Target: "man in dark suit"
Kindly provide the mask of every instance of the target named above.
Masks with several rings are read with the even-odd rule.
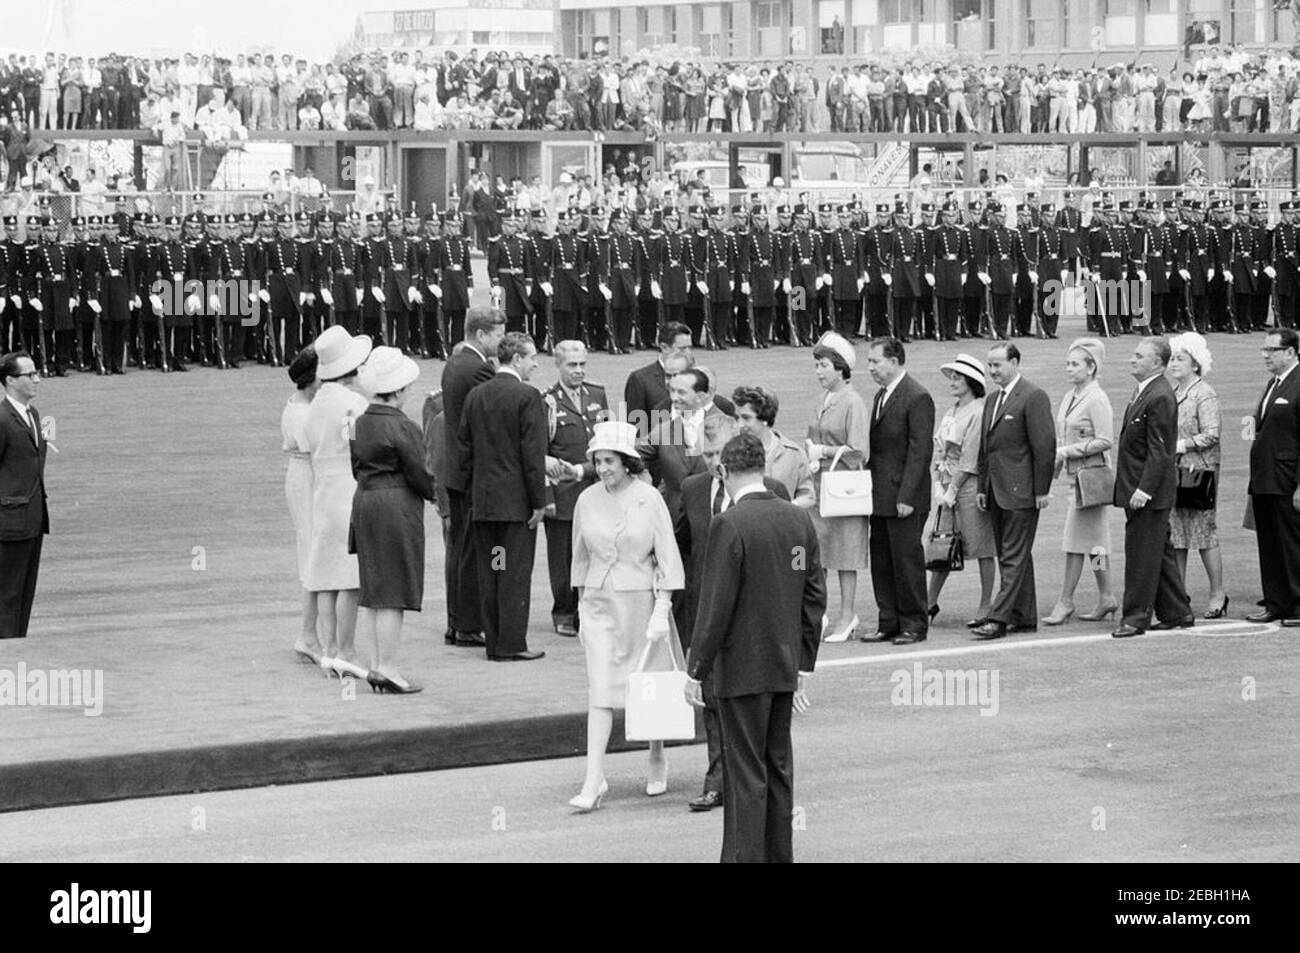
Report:
[[[606,392],[601,385],[586,382],[587,350],[580,340],[563,340],[555,345],[554,352],[559,375],[559,381],[543,394],[548,420],[548,477],[545,527],[549,576],[553,598],[551,617],[556,634],[570,637],[578,635],[578,595],[571,582],[573,512],[578,496],[596,481],[594,465],[588,460],[587,450],[595,425],[608,417]]]
[[[1140,340],[1130,363],[1138,389],[1125,411],[1116,454],[1117,468],[1113,504],[1125,509],[1125,585],[1120,626],[1111,633],[1116,639],[1137,636],[1149,627],[1157,630],[1192,627],[1195,621],[1170,540],[1169,521],[1176,494],[1177,406],[1174,393],[1164,374],[1171,352],[1166,338],[1154,337]],[[1153,609],[1159,621],[1150,626]]]
[[[1261,610],[1246,617],[1252,622],[1270,622],[1282,619],[1287,626],[1300,626],[1300,463],[1300,373],[1295,372],[1300,341],[1294,328],[1281,328],[1265,337],[1264,363],[1271,377],[1260,400],[1255,406],[1255,434],[1250,451],[1249,492],[1254,515],[1264,604]]]
[[[765,454],[760,440],[750,434],[740,434],[725,444],[720,463],[732,505],[710,524],[694,638],[688,659],[687,700],[701,708],[704,704],[702,682],[711,677],[721,725],[726,780],[722,862],[792,862],[793,772],[791,730],[792,710],[807,710],[804,681],[814,668],[827,597],[815,528],[807,511],[777,499],[763,488]]]
[[[739,431],[736,422],[730,417],[715,415],[705,419],[701,456],[708,471],[691,475],[682,483],[682,505],[674,520],[675,537],[687,569],[683,611],[677,616],[679,636],[684,649],[689,649],[698,602],[710,525],[713,518],[730,507],[731,501],[719,463],[724,446]],[[716,700],[710,678],[703,683],[704,721],[708,752],[708,767],[701,796],[689,801],[691,811],[704,812],[722,805],[723,780],[721,731]],[[763,487],[778,498],[789,502],[789,493],[784,484],[764,475]]]
[[[669,398],[669,365],[677,356],[684,356],[688,367],[692,362],[692,339],[690,329],[680,322],[665,322],[659,332],[658,343],[660,354],[656,361],[629,374],[624,389],[624,419],[637,427],[639,437],[645,438],[652,428],[652,410]]]
[[[445,555],[445,581],[449,624],[444,637],[446,643],[467,646],[484,646],[477,571],[474,548],[468,478],[469,461],[463,454],[458,438],[465,400],[473,388],[494,378],[494,369],[488,358],[494,356],[504,335],[504,317],[488,308],[470,309],[465,322],[465,346],[445,364],[441,380],[443,399],[445,444],[443,462],[449,510],[448,538]]]
[[[872,507],[869,548],[873,589],[880,613],[875,636],[862,635],[861,641],[910,644],[926,640],[928,623],[924,549],[921,537],[930,506],[929,464],[932,452],[935,408],[931,395],[905,371],[905,347],[895,337],[873,341],[868,352],[869,372],[879,387],[871,409],[869,469],[872,475]]]
[[[528,335],[509,331],[498,346],[499,369],[492,379],[471,390],[464,403],[458,434],[463,478],[468,485],[483,629],[488,659],[495,661],[527,661],[542,658],[545,652],[528,650],[526,637],[537,527],[544,517],[547,437],[547,417],[541,393],[527,383],[538,366],[536,346]]]
[[[38,573],[43,537],[50,531],[44,477],[47,442],[41,433],[39,414],[31,404],[36,393],[38,377],[33,360],[24,352],[5,354],[0,360],[0,378],[5,392],[4,407],[0,409],[0,639],[26,638]]]
[[[1001,389],[986,399],[981,426],[977,504],[990,514],[998,556],[1001,585],[988,617],[972,629],[977,640],[999,639],[1009,632],[1036,631],[1038,615],[1032,551],[1041,510],[1049,504],[1056,450],[1055,425],[1050,400],[1044,391],[1023,378],[1019,370],[1021,355],[1015,344],[996,344],[988,353],[987,366],[991,380]]]
[[[705,419],[710,416],[724,416],[712,402],[708,376],[698,368],[687,368],[671,378],[671,416],[657,424],[647,437],[638,441],[638,450],[656,486],[660,489],[671,515],[675,517],[680,505],[680,487],[686,477],[704,470],[700,447]]]

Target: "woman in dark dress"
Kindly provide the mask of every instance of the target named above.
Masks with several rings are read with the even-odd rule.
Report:
[[[421,687],[402,678],[396,665],[404,611],[422,608],[425,561],[424,500],[434,501],[434,484],[425,462],[425,450],[420,427],[401,410],[409,387],[420,374],[417,364],[394,347],[377,347],[358,374],[358,385],[373,398],[369,408],[357,419],[351,445],[353,475],[358,480],[352,508],[350,550],[357,554],[360,580],[359,628],[374,634],[374,657],[367,678],[374,692],[417,693]]]

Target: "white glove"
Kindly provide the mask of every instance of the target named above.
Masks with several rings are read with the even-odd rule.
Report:
[[[439,300],[442,298],[443,294],[441,287],[436,284],[430,284],[429,287],[430,292]]]
[[[708,285],[706,281],[698,281],[697,286],[699,290],[702,295],[707,296],[708,294]]]
[[[131,309],[137,310],[141,308],[142,302],[139,295],[136,295],[131,298],[130,305]],[[250,295],[250,299],[254,296]]]
[[[386,299],[383,291],[378,286],[374,286],[371,290],[374,297],[380,304],[385,303]]]
[[[658,281],[652,279],[650,284],[652,297],[658,299],[662,299],[662,288]]]
[[[0,314],[2,314],[7,304],[7,299],[0,297]]]
[[[1207,281],[1213,281],[1215,274],[1215,269],[1211,268],[1207,270]]]
[[[1271,279],[1276,277],[1276,271],[1274,267],[1270,265],[1266,265],[1263,269],[1264,273]]]
[[[980,272],[976,273],[980,281],[987,286],[991,284],[991,276],[988,272]]]
[[[859,293],[861,293],[866,283],[866,281],[862,278],[858,278],[856,282],[857,288]]]
[[[1224,270],[1224,279],[1226,283],[1231,284],[1234,279],[1233,272]]]
[[[824,286],[830,286],[833,284],[832,277],[829,273],[824,273],[822,277],[822,282]]]
[[[334,303],[331,291],[327,289],[322,289],[320,295],[321,299],[327,307],[332,307]]]
[[[933,287],[935,284],[935,275],[932,273],[925,273],[925,279],[928,284]]]
[[[1185,282],[1190,280],[1190,272],[1186,269],[1179,269],[1178,273]]]
[[[271,299],[270,298],[269,291],[265,289],[260,289],[257,293],[257,297],[265,304],[269,304]]]
[[[20,294],[15,294],[9,297],[16,308],[21,308],[22,304],[22,300]]]
[[[1137,273],[1139,280],[1144,282],[1147,281],[1147,275],[1145,270],[1138,270]]]
[[[888,273],[883,273],[881,277],[884,284],[888,287],[892,287],[892,274]]]
[[[734,279],[728,282],[729,286],[729,290],[734,291],[736,286],[736,281],[735,283]]]
[[[747,281],[742,281],[741,286],[741,290],[742,294],[746,295],[750,295],[750,283]]]
[[[825,446],[813,442],[808,440],[805,447],[806,453],[810,461],[822,459],[825,455]]]
[[[1063,268],[1060,274],[1060,278],[1062,286],[1067,282],[1069,271]]]
[[[306,293],[307,300],[307,304],[310,305],[314,304],[316,297],[314,292],[310,291]]]
[[[598,286],[600,291],[607,301],[612,300],[612,290],[606,285],[602,283]]]
[[[69,298],[69,303],[70,309],[76,309],[79,305],[79,298],[74,296]]]
[[[304,292],[300,292],[299,299],[299,303],[301,307],[307,304],[308,295]]]
[[[43,312],[43,303],[38,298],[32,298],[29,303],[33,309],[39,312]]]
[[[647,627],[646,636],[648,641],[652,643],[663,641],[670,633],[670,620],[671,600],[667,595],[656,596],[655,604]]]
[[[781,288],[786,294],[789,294],[791,290],[791,282],[789,278],[785,278],[780,282]]]
[[[192,315],[197,314],[202,308],[202,304],[201,300],[197,294],[191,294],[186,298],[185,305],[186,313]]]
[[[1039,280],[1038,272],[1034,270],[1029,270],[1028,273],[1032,284],[1037,284]]]
[[[822,276],[819,276],[815,278],[814,286],[815,284],[815,291],[820,291],[824,284]]]
[[[408,291],[408,300],[413,305],[418,305],[422,303],[422,297],[417,289],[412,286]]]
[[[356,291],[356,295],[357,307],[359,308],[363,305],[364,297],[364,288],[357,288]]]
[[[102,313],[102,308],[98,301],[91,298],[88,302],[88,306],[94,314],[98,315]]]
[[[218,295],[212,294],[208,300],[208,304],[209,310],[215,314],[220,311],[220,300]]]
[[[158,315],[163,315],[164,311],[162,299],[158,294],[150,294],[149,299],[153,311]]]
[[[539,283],[544,294],[548,297],[553,296],[553,285],[548,281],[543,281]]]

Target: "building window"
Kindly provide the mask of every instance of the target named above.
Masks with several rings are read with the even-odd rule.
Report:
[[[994,14],[994,0],[951,0],[952,15],[956,36],[956,45],[958,49],[975,50],[990,50],[996,48],[996,22]]]
[[[918,18],[920,4],[919,0],[879,0],[879,21],[882,25],[881,38],[882,47],[909,48],[913,45],[913,25]],[[858,21],[855,16],[855,27]]]
[[[753,11],[757,52],[758,56],[775,57],[782,55],[783,47],[782,39],[784,16],[782,0],[757,0]]]
[[[664,8],[665,32],[666,40],[669,45],[674,45],[678,44],[677,23],[678,7],[674,6],[668,6]]]
[[[1102,23],[1105,33],[1105,42],[1109,47],[1132,46],[1136,44],[1136,21],[1135,0],[1102,0]]]
[[[1159,46],[1164,45],[1173,46],[1179,44],[1179,0],[1145,0],[1144,25],[1144,44],[1150,46]]]
[[[1265,37],[1267,14],[1265,0],[1231,0],[1229,42],[1237,44],[1257,44],[1265,42]]]
[[[1094,26],[1092,0],[1062,0],[1064,23],[1064,36],[1065,46],[1072,49],[1090,49],[1093,44],[1092,30]]]
[[[1025,43],[1028,48],[1057,47],[1062,45],[1061,17],[1063,12],[1063,4],[1057,0],[1023,0],[1025,32]]]
[[[721,9],[718,4],[707,4],[696,8],[696,24],[697,44],[702,54],[707,57],[719,57],[724,55],[721,49],[722,39]]]
[[[917,33],[916,43],[920,45],[946,45],[948,36],[947,23],[942,18],[940,10],[942,0],[913,0],[913,6]]]
[[[653,50],[664,45],[664,7],[638,7],[638,29],[641,47]]]
[[[844,0],[821,0],[818,4],[819,52],[825,54],[842,55],[844,51],[844,37],[845,7]]]
[[[611,33],[612,23],[612,18],[609,10],[594,10],[589,12],[591,13],[588,55],[597,56],[610,54],[614,49],[612,42],[613,38]]]

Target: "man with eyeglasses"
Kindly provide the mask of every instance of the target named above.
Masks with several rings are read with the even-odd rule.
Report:
[[[50,531],[43,475],[47,442],[41,431],[39,414],[31,403],[36,393],[39,377],[33,359],[24,351],[0,356],[0,380],[3,384],[5,395],[0,412],[0,495],[6,502],[0,509],[0,639],[26,638],[38,572],[43,536]]]
[[[1254,516],[1264,608],[1246,617],[1251,622],[1265,623],[1280,620],[1288,627],[1300,627],[1300,466],[1296,462],[1300,457],[1300,373],[1295,372],[1300,339],[1295,329],[1282,327],[1268,334],[1262,349],[1265,367],[1271,376],[1254,408],[1254,437],[1250,449],[1250,472],[1248,488]]]

